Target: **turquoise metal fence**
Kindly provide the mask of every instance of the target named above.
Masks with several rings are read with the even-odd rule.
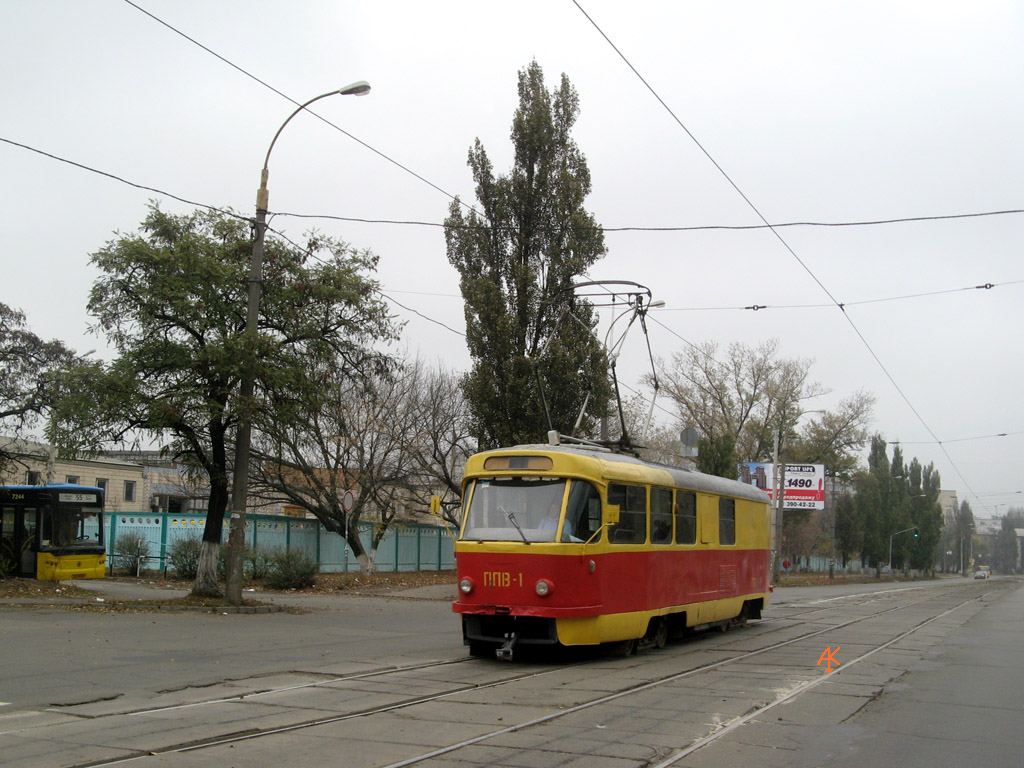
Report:
[[[322,573],[359,571],[360,566],[343,536],[329,531],[317,520],[278,516],[249,514],[246,521],[246,546],[266,552],[277,550],[302,550],[314,558]],[[147,569],[164,570],[168,568],[167,555],[176,540],[188,537],[201,537],[205,528],[206,514],[182,514],[160,513],[141,514],[106,512],[105,517],[106,547],[112,561],[116,563],[118,539],[126,533],[139,534],[148,545]],[[375,558],[375,571],[454,570],[454,545],[446,530],[435,526],[416,524],[403,524],[389,529],[380,543]],[[359,523],[359,534],[364,550],[369,551],[373,527],[372,523]],[[226,542],[229,525],[225,519],[221,541]]]

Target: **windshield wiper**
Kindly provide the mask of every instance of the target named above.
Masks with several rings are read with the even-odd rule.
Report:
[[[498,508],[509,520],[513,525],[521,537],[525,544],[529,544],[531,543],[520,526],[512,512],[506,510],[501,506],[499,504]]]

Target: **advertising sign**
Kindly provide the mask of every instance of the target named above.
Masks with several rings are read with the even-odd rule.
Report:
[[[785,464],[783,503],[783,509],[824,509],[825,494],[824,487],[824,465],[795,464]],[[773,463],[743,463],[738,466],[738,479],[742,482],[754,485],[769,494],[774,501],[775,480]]]

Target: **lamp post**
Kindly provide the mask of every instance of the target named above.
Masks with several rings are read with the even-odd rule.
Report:
[[[267,186],[269,156],[280,134],[293,117],[314,102],[333,95],[366,95],[371,89],[366,81],[358,81],[345,87],[316,96],[297,107],[282,124],[275,134],[267,151],[261,174],[261,180],[257,195],[255,230],[248,286],[248,297],[245,329],[247,356],[240,384],[240,405],[236,441],[228,548],[226,583],[226,599],[235,606],[241,604],[242,576],[242,554],[244,550],[246,502],[251,439],[252,401],[255,383],[256,339],[261,294],[265,231],[269,196]]]
[[[973,523],[967,526],[961,531],[960,542],[960,568],[962,576],[966,576],[964,561],[964,554],[965,538],[969,535],[971,538],[971,544],[972,550],[971,555],[971,559],[973,559],[973,532],[974,528]]]
[[[914,530],[917,530],[917,525],[912,527],[895,532],[890,538],[889,553],[889,567],[890,577],[892,577],[892,555],[893,541],[896,536],[903,533]]]

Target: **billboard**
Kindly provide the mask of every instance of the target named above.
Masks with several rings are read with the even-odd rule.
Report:
[[[824,465],[796,464],[786,464],[784,477],[785,485],[783,496],[783,509],[809,509],[820,510],[824,509],[825,494],[824,487],[825,470]],[[738,464],[738,479],[742,482],[754,485],[769,494],[774,502],[775,480],[773,463],[750,463]]]

